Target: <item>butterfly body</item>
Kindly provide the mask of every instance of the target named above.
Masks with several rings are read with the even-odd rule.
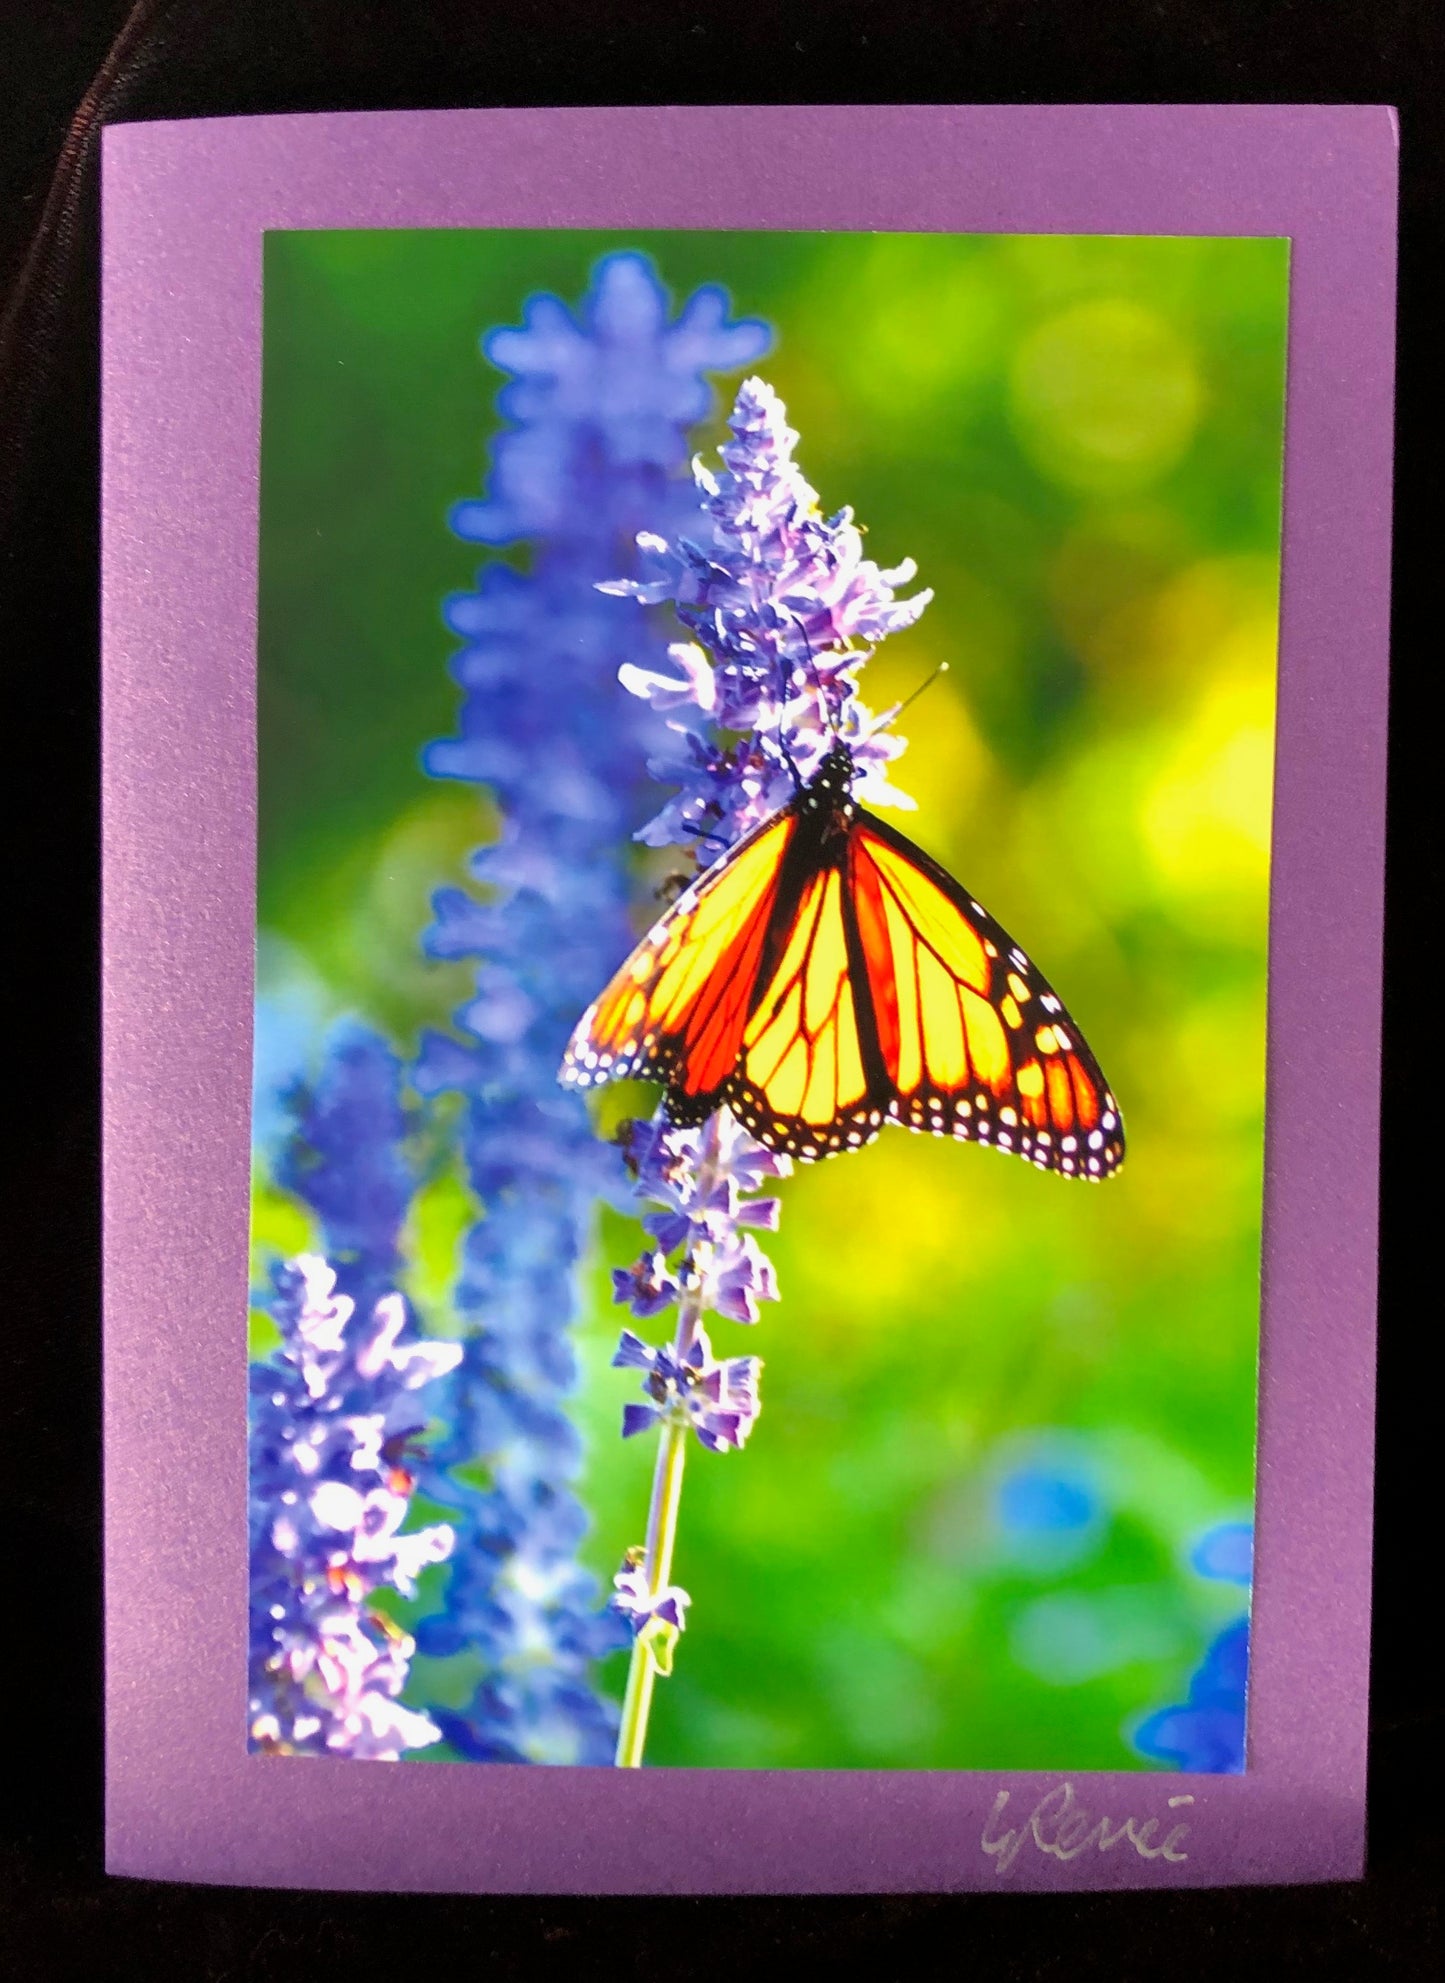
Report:
[[[665,1081],[667,1116],[678,1125],[698,1123],[724,1104],[767,1147],[808,1162],[864,1146],[890,1121],[926,1133],[992,1144],[1066,1176],[1099,1180],[1119,1168],[1125,1147],[1119,1111],[1092,1054],[1056,994],[1015,942],[930,856],[855,802],[852,753],[839,741],[790,802],[700,875],[655,924],[579,1023],[565,1055],[560,1079],[582,1089],[621,1077]]]

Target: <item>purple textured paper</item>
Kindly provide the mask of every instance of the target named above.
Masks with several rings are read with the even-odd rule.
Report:
[[[112,1872],[214,1882],[481,1891],[889,1891],[1290,1881],[1355,1877],[1362,1865],[1371,1498],[1396,132],[1382,107],[687,108],[354,114],[157,124],[110,129],[104,143],[104,932],[108,1863]],[[1129,1839],[1064,1862],[1028,1840],[1007,1872],[980,1844],[998,1792],[1017,1824],[1061,1778],[980,1773],[649,1771],[279,1760],[247,1755],[244,1311],[246,1308],[262,232],[267,227],[761,228],[1291,236],[1293,238],[1269,1004],[1261,1404],[1249,1768],[1245,1777],[1075,1776],[1074,1795],[1095,1814],[1189,1822],[1181,1859],[1143,1858]]]

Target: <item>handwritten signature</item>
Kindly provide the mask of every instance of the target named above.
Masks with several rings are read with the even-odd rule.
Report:
[[[1189,1855],[1181,1847],[1191,1828],[1184,1822],[1176,1823],[1157,1844],[1154,1837],[1164,1820],[1129,1816],[1116,1823],[1104,1814],[1096,1817],[1076,1799],[1071,1783],[1065,1781],[1042,1797],[1024,1823],[998,1831],[996,1827],[1011,1799],[1008,1790],[998,1792],[981,1838],[982,1850],[996,1858],[995,1870],[1001,1877],[1010,1870],[1024,1845],[1031,1842],[1040,1853],[1066,1863],[1093,1849],[1105,1854],[1121,1844],[1130,1844],[1141,1859],[1183,1863]],[[1192,1795],[1176,1795],[1167,1799],[1170,1810],[1194,1804]]]

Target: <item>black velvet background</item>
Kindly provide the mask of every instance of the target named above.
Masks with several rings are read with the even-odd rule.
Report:
[[[140,0],[0,0],[0,681],[8,983],[20,996],[0,1036],[7,1113],[0,1235],[0,1640],[14,1665],[0,1702],[0,1974],[29,1978],[275,1979],[308,1976],[707,1976],[786,1963],[892,1977],[966,1974],[991,1979],[1429,1975],[1439,1963],[1441,1666],[1428,1593],[1439,1581],[1438,1245],[1432,1236],[1445,1065],[1426,955],[1439,866],[1435,821],[1440,493],[1445,12],[1436,0],[865,0],[753,7],[702,0]],[[1403,189],[1378,1488],[1369,1875],[1361,1886],[1108,1896],[636,1901],[358,1898],[108,1881],[101,1871],[96,750],[98,504],[94,117],[76,114],[88,92],[100,118],[453,105],[686,102],[1389,101],[1401,108]]]

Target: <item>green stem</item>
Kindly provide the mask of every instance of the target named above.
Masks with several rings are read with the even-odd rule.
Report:
[[[685,1416],[663,1425],[654,1472],[645,1549],[648,1591],[653,1598],[670,1582],[689,1426]],[[642,1763],[654,1686],[659,1670],[651,1645],[640,1636],[633,1643],[615,1758],[616,1767],[638,1768]],[[689,1285],[680,1302],[675,1344],[679,1359],[690,1349],[704,1310],[698,1289],[702,1280],[697,1259],[688,1259]],[[719,1144],[718,1115],[708,1118],[699,1163],[699,1193],[704,1196],[714,1183]]]
[[[686,1452],[687,1426],[671,1422],[663,1428],[656,1464],[647,1545],[648,1589],[654,1597],[670,1580]],[[633,1645],[616,1752],[617,1767],[637,1768],[642,1763],[653,1691],[658,1669],[651,1647],[640,1636]]]

